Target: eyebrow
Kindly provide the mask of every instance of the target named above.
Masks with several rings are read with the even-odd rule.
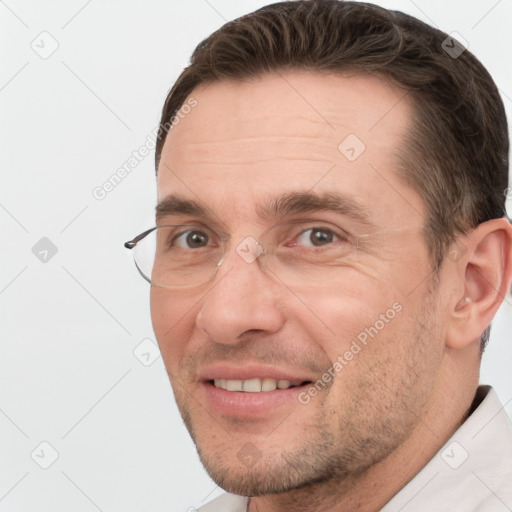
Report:
[[[259,218],[268,222],[272,222],[290,215],[295,215],[320,211],[330,211],[347,216],[367,226],[373,226],[368,210],[351,197],[342,193],[326,193],[320,194],[309,191],[304,192],[289,192],[276,197],[265,203],[256,206],[256,212]],[[163,218],[178,215],[190,215],[214,221],[219,218],[199,202],[175,194],[171,194],[162,199],[155,207],[156,218],[157,222]]]

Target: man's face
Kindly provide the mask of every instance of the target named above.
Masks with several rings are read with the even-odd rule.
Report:
[[[282,492],[312,483],[359,473],[393,452],[417,428],[433,393],[443,353],[442,292],[432,286],[431,266],[422,230],[426,216],[422,198],[397,177],[398,156],[413,110],[404,92],[381,79],[361,75],[329,76],[305,72],[288,72],[282,75],[268,75],[245,83],[217,82],[193,91],[197,105],[167,136],[158,173],[158,201],[172,195],[201,204],[208,217],[183,209],[158,218],[158,225],[190,223],[227,235],[230,241],[221,267],[212,281],[192,289],[174,290],[153,286],[150,293],[153,325],[181,413],[209,473],[223,488],[246,496]],[[249,264],[239,248],[246,248],[247,238],[258,240],[273,224],[299,220],[311,230],[280,240],[290,254],[311,254],[349,244],[342,258],[326,265],[305,264],[288,257],[269,270],[257,259]],[[339,196],[341,208],[301,211],[300,206],[263,217],[260,210],[292,193]],[[331,233],[348,233],[348,242]]]

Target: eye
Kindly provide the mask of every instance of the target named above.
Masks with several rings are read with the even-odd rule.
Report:
[[[297,242],[292,245],[301,245],[317,247],[325,246],[341,239],[331,230],[326,228],[316,227],[312,227],[301,232],[297,238]]]
[[[174,237],[172,241],[172,245],[176,246],[183,249],[192,249],[199,248],[207,246],[210,240],[210,236],[204,231],[195,229],[193,230],[188,230]]]

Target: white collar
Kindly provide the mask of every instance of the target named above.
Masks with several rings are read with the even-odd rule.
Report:
[[[469,417],[441,449],[417,475],[383,508],[381,512],[428,512],[446,510],[451,512],[504,511],[512,511],[512,426],[505,410],[493,389],[489,386],[479,386],[475,399],[481,402]]]

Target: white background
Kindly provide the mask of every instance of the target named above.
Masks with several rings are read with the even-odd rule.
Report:
[[[106,181],[146,139],[157,124],[166,93],[185,65],[195,45],[226,21],[268,3],[254,0],[121,1],[89,0],[36,1],[2,0],[0,4],[0,122],[1,152],[0,218],[2,239],[0,274],[1,340],[0,383],[0,512],[184,511],[200,505],[221,492],[203,471],[192,443],[179,417],[160,357],[147,367],[135,357],[133,351],[146,337],[154,341],[149,315],[148,286],[138,275],[122,243],[153,224],[152,214],[155,200],[153,153],[145,159],[102,201],[93,198],[92,190]],[[461,1],[379,1],[382,6],[401,9],[448,32],[458,31],[494,76],[511,118],[512,76],[510,69],[512,4],[511,0]],[[490,345],[483,360],[482,381],[493,383],[508,413],[512,415],[512,343],[512,300],[509,296],[497,316]],[[48,237],[59,251],[45,263],[36,258],[31,248],[43,237]],[[31,48],[31,43],[51,49],[52,37],[60,46],[45,60]],[[37,465],[51,462],[52,449],[42,443],[46,440],[59,455],[47,470]]]

